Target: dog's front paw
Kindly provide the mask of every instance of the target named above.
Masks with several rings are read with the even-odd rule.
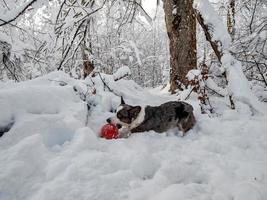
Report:
[[[130,130],[128,128],[124,127],[123,126],[120,130],[119,128],[119,138],[128,138],[131,134]]]

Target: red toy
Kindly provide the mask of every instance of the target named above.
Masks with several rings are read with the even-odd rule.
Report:
[[[101,137],[105,138],[106,139],[117,139],[119,134],[118,129],[115,125],[111,124],[107,124],[103,126],[101,130]]]

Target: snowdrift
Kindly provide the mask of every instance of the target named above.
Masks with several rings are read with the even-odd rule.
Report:
[[[158,89],[151,90],[143,89],[132,81],[124,80],[114,81],[114,77],[102,74],[91,79],[87,79],[83,81],[72,79],[62,72],[54,72],[46,76],[18,84],[12,83],[0,83],[0,127],[13,123],[12,128],[0,138],[0,200],[56,200],[60,199],[69,200],[120,200],[124,199],[137,200],[151,199],[168,200],[174,200],[178,199],[189,200],[211,199],[218,200],[264,200],[267,196],[267,156],[266,116],[252,116],[250,109],[246,104],[239,103],[235,111],[228,109],[227,100],[214,98],[212,99],[219,116],[210,118],[206,115],[201,115],[197,101],[189,101],[194,107],[198,125],[183,138],[170,134],[158,134],[152,131],[133,135],[129,139],[107,140],[98,137],[100,128],[108,117],[112,116],[120,101],[119,95],[123,95],[127,103],[135,105],[145,104],[158,105],[164,102],[178,98],[169,95]],[[103,85],[101,77],[113,92]],[[88,113],[86,101],[90,107]],[[92,95],[95,88],[96,94]]]

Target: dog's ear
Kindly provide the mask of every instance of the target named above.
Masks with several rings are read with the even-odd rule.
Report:
[[[121,105],[124,105],[125,103],[125,102],[122,96],[121,97]]]
[[[132,119],[136,119],[141,110],[141,107],[139,106],[134,106],[136,107],[132,107],[129,112],[130,112],[130,116]]]

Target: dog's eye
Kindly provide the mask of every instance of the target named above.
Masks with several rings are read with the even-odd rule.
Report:
[[[118,118],[122,118],[122,116],[119,112],[117,115]]]
[[[121,113],[122,116],[127,117],[128,116],[128,112],[123,110]]]
[[[116,110],[112,109],[109,111],[112,113],[116,113]]]

